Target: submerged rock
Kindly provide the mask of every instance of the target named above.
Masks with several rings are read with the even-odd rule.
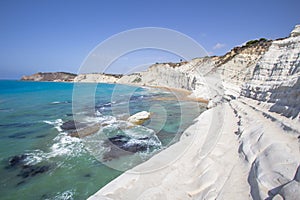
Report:
[[[69,136],[74,137],[81,138],[79,137],[84,137],[94,134],[98,132],[101,126],[98,124],[92,124],[94,125],[85,126],[84,128],[76,129],[78,130],[73,130],[69,132]]]
[[[71,120],[64,122],[60,127],[64,130],[76,130],[76,128],[82,128],[86,126],[85,124],[78,122],[77,122],[73,120]]]
[[[49,171],[50,167],[51,166],[46,165],[40,166],[33,166],[29,165],[31,166],[24,166],[20,173],[16,176],[21,176],[22,178],[26,178],[30,176],[32,177],[38,175],[36,174],[41,174],[46,172]]]
[[[146,120],[150,119],[151,114],[149,112],[145,111],[140,111],[142,112],[139,112],[133,115],[128,118],[128,122],[132,123],[133,124],[138,125],[143,124]]]
[[[80,138],[81,137],[85,137],[94,134],[99,131],[100,127],[101,127],[100,124],[96,123],[92,124],[91,123],[87,123],[77,122],[73,120],[70,120],[65,122],[60,126],[63,131],[67,131],[69,136],[74,137]]]
[[[27,155],[23,154],[19,155],[17,155],[10,158],[8,162],[8,164],[10,167],[14,167],[19,165],[24,164],[24,161],[27,157]]]
[[[25,179],[36,176],[36,175],[44,173],[50,170],[50,165],[32,165],[27,162],[28,155],[24,154],[20,154],[12,157],[8,160],[8,165],[4,168],[9,170],[13,169],[19,171],[19,173],[15,176],[20,177],[24,178],[23,179],[23,180],[18,183],[17,182],[17,186],[21,185],[27,182],[24,179]]]

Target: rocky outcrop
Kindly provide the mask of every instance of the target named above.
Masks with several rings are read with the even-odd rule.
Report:
[[[133,115],[128,118],[128,122],[133,123],[131,124],[139,125],[143,123],[147,120],[150,119],[150,113],[146,111],[142,111],[140,112],[139,112]]]
[[[296,25],[294,29],[291,33],[290,35],[291,37],[295,37],[300,36],[300,25]]]
[[[44,73],[40,72],[32,75],[22,77],[21,80],[26,81],[45,81],[62,82],[72,82],[77,75],[75,74],[63,72],[53,72]]]
[[[294,118],[298,117],[300,109],[300,37],[292,37],[281,40],[274,41],[268,50],[255,65],[255,67],[252,71],[252,75],[249,80],[243,84],[241,94],[246,97],[254,99],[264,103],[268,106],[271,112],[275,112],[283,115],[289,118]]]

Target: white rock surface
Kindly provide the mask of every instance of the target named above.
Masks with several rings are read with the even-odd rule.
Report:
[[[292,31],[290,36],[293,37],[295,37],[300,36],[300,25],[296,25],[293,31]]]
[[[168,64],[160,64],[152,66],[148,71],[121,78],[122,83],[144,85],[155,85],[182,88],[193,91],[193,97],[204,97],[210,100],[208,107],[211,108],[199,116],[193,125],[184,132],[179,142],[156,155],[144,163],[126,172],[93,195],[88,199],[225,199],[298,199],[300,188],[300,164],[300,122],[299,118],[300,106],[300,48],[299,25],[291,34],[291,37],[271,42],[263,42],[245,47],[236,48],[222,57],[199,58],[175,67]],[[150,171],[162,166],[166,166],[160,170]]]
[[[130,122],[130,123],[138,125],[143,123],[146,120],[150,118],[151,114],[149,112],[145,111],[140,111],[142,112],[139,112],[133,115],[128,118],[128,122]]]
[[[120,79],[117,77],[112,75],[104,74],[99,74],[93,73],[95,74],[79,74],[74,80],[74,82],[89,82],[93,83],[97,82],[104,83],[115,83]]]

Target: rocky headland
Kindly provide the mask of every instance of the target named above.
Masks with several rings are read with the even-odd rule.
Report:
[[[196,58],[188,62],[176,63],[161,63],[150,66],[147,71],[123,76],[115,76],[103,74],[85,74],[76,76],[73,82],[99,82],[129,84],[144,86],[155,86],[182,89],[190,91],[189,97],[208,100],[208,110],[202,113],[182,135],[180,141],[154,156],[144,163],[124,173],[88,199],[226,199],[298,199],[300,195],[300,84],[300,28],[298,24],[288,37],[272,41],[263,39],[251,41],[240,47],[236,47],[223,56]],[[167,160],[178,156],[178,152],[183,153],[177,159],[167,164],[159,170],[151,171]]]
[[[32,75],[26,76],[24,76],[20,79],[23,81],[44,81],[61,82],[72,82],[77,75],[72,73],[62,72],[49,72],[41,73],[43,72],[39,72],[37,73]]]

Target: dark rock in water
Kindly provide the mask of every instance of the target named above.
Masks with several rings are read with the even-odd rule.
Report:
[[[41,197],[41,199],[50,199],[50,195],[48,194],[43,194]]]
[[[130,140],[130,137],[122,135],[117,135],[115,136],[107,139],[111,142],[111,143],[121,148],[122,147]]]
[[[140,151],[144,151],[147,150],[148,146],[146,143],[130,143],[128,142],[132,139],[128,136],[121,135],[117,135],[115,136],[110,138],[109,137],[107,142],[105,142],[105,145],[109,145],[109,141],[111,143],[110,146],[114,145],[123,150],[126,151],[133,153]],[[149,137],[145,137],[143,138],[139,138],[138,141],[150,140],[149,139]]]
[[[75,122],[74,120],[69,120],[71,121],[64,122],[61,126],[62,129],[65,130],[69,130],[76,129]]]
[[[133,138],[131,138],[128,136],[120,135],[116,135],[116,136],[109,138],[108,139],[108,140],[104,142],[104,144],[106,147],[110,147],[110,151],[105,153],[104,153],[103,157],[104,161],[108,161],[113,159],[118,158],[125,155],[129,155],[134,153],[147,150],[149,146],[147,143],[148,142],[138,142],[134,143],[132,142],[128,142]],[[145,141],[151,139],[148,137],[143,137],[145,138],[136,139],[139,141]]]
[[[136,152],[143,151],[147,150],[148,146],[144,144],[143,145],[139,144],[135,144],[137,143],[130,145],[124,145],[122,149],[124,149],[126,151],[134,153]]]
[[[17,136],[19,135],[11,135],[13,136],[8,136],[9,138],[20,139],[25,139],[26,137],[27,136],[21,135]]]
[[[72,137],[78,137],[76,138],[84,137],[94,134],[98,132],[100,128],[100,125],[98,124],[92,124],[94,125],[85,126],[85,127],[80,129],[74,130],[69,131],[68,135]]]
[[[39,135],[34,138],[43,138],[47,136],[45,135]]]
[[[43,166],[29,166],[23,167],[23,168],[19,174],[16,176],[21,176],[22,178],[26,178],[30,176],[32,177],[38,175],[36,174],[41,174],[47,172],[50,168],[50,166],[45,165]]]
[[[109,152],[104,153],[103,157],[103,161],[108,161],[121,157],[126,155],[130,155],[134,153],[130,152],[129,152],[121,149],[116,146],[112,145]]]
[[[26,183],[27,182],[23,180],[19,182],[18,181],[17,186],[22,185]]]
[[[22,155],[18,155],[14,156],[9,159],[9,166],[13,167],[16,166],[17,166],[24,163],[24,161],[27,157],[27,155],[23,154]]]
[[[91,174],[87,173],[89,174],[85,174],[84,177],[89,178],[91,177]]]
[[[34,168],[34,170],[31,174],[31,176],[34,176],[41,173],[45,173],[45,172],[49,171],[50,167],[51,166],[42,166]]]
[[[76,122],[74,120],[70,120],[65,122],[61,125],[61,128],[64,130],[74,130],[85,127],[86,125],[82,123]]]
[[[34,132],[32,131],[21,131],[23,132],[19,132],[9,136],[7,137],[17,139],[22,139],[26,138],[26,136],[31,134]]]

